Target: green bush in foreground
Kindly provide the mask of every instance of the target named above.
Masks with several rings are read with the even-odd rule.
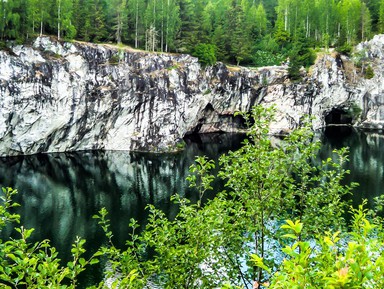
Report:
[[[85,239],[77,238],[71,249],[73,259],[64,266],[60,265],[60,260],[57,256],[58,254],[54,247],[50,245],[49,240],[45,240],[32,244],[28,242],[28,238],[32,235],[33,229],[27,229],[22,226],[15,229],[20,235],[20,239],[12,239],[3,243],[0,239],[0,288],[34,288],[38,289],[49,288],[75,288],[78,275],[83,271],[87,265],[98,263],[97,256],[101,254],[98,252],[87,260],[82,257],[85,251],[84,247]],[[12,208],[19,205],[11,201],[12,196],[18,192],[11,188],[2,188],[3,196],[1,197],[0,216],[0,231],[8,222],[19,222],[21,216],[8,212]]]
[[[123,251],[116,249],[110,239],[110,245],[103,249],[113,262],[112,278],[114,271],[122,272],[122,276],[128,276],[134,269],[137,274],[130,288],[143,288],[144,284],[153,284],[162,288],[219,288],[226,283],[242,288],[268,281],[271,273],[254,264],[251,256],[259,256],[267,266],[275,271],[282,262],[273,254],[279,251],[285,239],[279,231],[280,220],[289,219],[298,219],[306,225],[300,233],[301,241],[315,235],[323,234],[331,228],[341,230],[346,227],[342,215],[348,204],[341,199],[350,192],[350,187],[340,184],[347,172],[342,165],[347,159],[346,150],[336,151],[333,157],[319,163],[314,160],[320,144],[313,141],[313,133],[308,124],[294,132],[278,143],[272,143],[269,133],[269,125],[273,117],[273,110],[255,106],[251,115],[243,114],[246,122],[255,124],[249,128],[249,138],[239,150],[228,154],[220,158],[220,170],[218,175],[226,182],[226,189],[203,205],[202,200],[213,179],[210,172],[215,166],[213,162],[203,157],[197,157],[196,164],[191,167],[191,175],[188,179],[197,190],[199,195],[199,200],[196,204],[178,196],[172,197],[181,209],[172,221],[161,211],[150,205],[148,223],[141,234],[136,234],[137,222],[131,221],[132,233],[127,250]],[[101,224],[108,222],[106,211],[102,210],[99,217]],[[116,286],[125,280],[117,278],[115,282]],[[111,235],[108,226],[104,226],[106,233]]]
[[[352,224],[352,231],[343,235],[338,231],[333,233],[327,232],[311,240],[301,241],[300,236],[304,224],[298,221],[294,223],[288,220],[281,228],[287,233],[282,237],[293,240],[282,249],[286,257],[279,269],[264,286],[268,288],[329,288],[384,288],[384,257],[383,252],[384,244],[382,223],[374,224],[368,220],[367,211],[362,205],[357,209],[352,210],[353,219]],[[271,271],[256,254],[251,257],[255,264],[267,271]]]
[[[20,239],[13,239],[0,244],[0,284],[14,288],[24,284],[29,288],[76,288],[77,276],[89,265],[96,263],[101,256],[107,260],[109,269],[105,273],[104,281],[91,288],[106,288],[105,280],[109,280],[109,288],[142,288],[148,287],[169,288],[262,288],[381,288],[375,286],[382,285],[379,276],[384,273],[382,258],[383,233],[381,220],[375,217],[373,223],[367,220],[374,214],[361,208],[353,211],[354,219],[351,233],[347,233],[343,215],[348,204],[342,199],[352,188],[340,184],[347,171],[342,168],[347,159],[346,150],[336,151],[333,157],[321,162],[314,160],[320,144],[313,141],[313,134],[308,124],[280,141],[272,143],[269,133],[269,125],[273,117],[273,110],[255,106],[251,115],[242,114],[246,122],[255,124],[250,126],[249,137],[241,149],[221,157],[219,176],[226,182],[226,190],[218,193],[214,199],[203,202],[206,191],[210,190],[215,177],[210,174],[216,164],[204,157],[198,157],[188,179],[198,193],[198,200],[195,204],[177,195],[171,199],[179,205],[179,211],[173,219],[168,219],[164,213],[150,204],[147,224],[139,230],[136,220],[129,221],[133,232],[127,238],[127,248],[123,250],[115,247],[106,209],[101,209],[96,218],[105,232],[108,242],[89,259],[82,258],[84,241],[78,238],[72,248],[73,260],[64,266],[60,265],[55,249],[46,240],[35,244],[27,243],[32,230],[17,228],[21,235]],[[3,203],[0,207],[0,225],[19,220],[19,216],[10,214],[9,210],[13,205],[11,198],[15,191],[5,188]],[[281,227],[281,221],[290,219],[296,222],[289,221]],[[280,227],[287,231],[281,233]]]

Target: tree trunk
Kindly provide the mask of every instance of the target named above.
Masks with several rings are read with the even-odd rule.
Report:
[[[61,26],[61,0],[58,0],[58,32],[57,37],[58,35],[58,40],[60,40],[60,36],[61,36],[60,34],[61,30],[60,32]]]

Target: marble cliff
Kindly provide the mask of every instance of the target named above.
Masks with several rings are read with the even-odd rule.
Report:
[[[314,129],[322,127],[329,123],[346,123],[360,127],[379,129],[384,128],[384,84],[381,80],[384,74],[384,35],[377,35],[371,41],[359,44],[356,48],[357,61],[334,53],[319,54],[316,64],[308,72],[303,72],[303,81],[294,84],[288,79],[286,67],[273,66],[256,69],[237,67],[228,67],[220,63],[208,68],[202,68],[196,58],[186,55],[151,53],[111,46],[76,42],[59,42],[48,37],[39,37],[30,45],[16,45],[0,52],[0,156],[83,150],[130,150],[159,152],[173,150],[185,135],[193,133],[218,132],[233,132],[242,128],[242,119],[233,115],[237,111],[249,111],[254,104],[275,105],[277,109],[277,119],[271,126],[272,133],[288,132],[299,125],[303,116],[307,114],[314,116]],[[368,62],[375,74],[372,79],[365,79],[363,71]]]

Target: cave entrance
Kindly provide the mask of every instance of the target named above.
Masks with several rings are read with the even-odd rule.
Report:
[[[333,108],[325,117],[325,122],[326,126],[339,125],[351,125],[352,123],[352,117],[348,111],[349,110],[347,110],[340,108]]]

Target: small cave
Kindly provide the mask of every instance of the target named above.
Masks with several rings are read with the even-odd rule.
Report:
[[[347,126],[352,124],[353,119],[348,110],[340,108],[333,108],[325,117],[325,122],[326,126]]]
[[[210,103],[208,103],[204,109],[204,113],[206,114],[208,113],[212,113],[214,110],[213,105]]]
[[[325,117],[325,121],[326,127],[324,132],[326,137],[331,138],[340,137],[344,137],[350,135],[352,132],[352,124],[353,118],[350,114],[348,110],[348,109],[337,108],[333,108]]]
[[[241,129],[245,129],[249,128],[249,127],[254,125],[255,121],[254,121],[253,117],[252,117],[247,120],[241,115],[235,115],[237,116],[233,116],[233,122],[237,127]]]

